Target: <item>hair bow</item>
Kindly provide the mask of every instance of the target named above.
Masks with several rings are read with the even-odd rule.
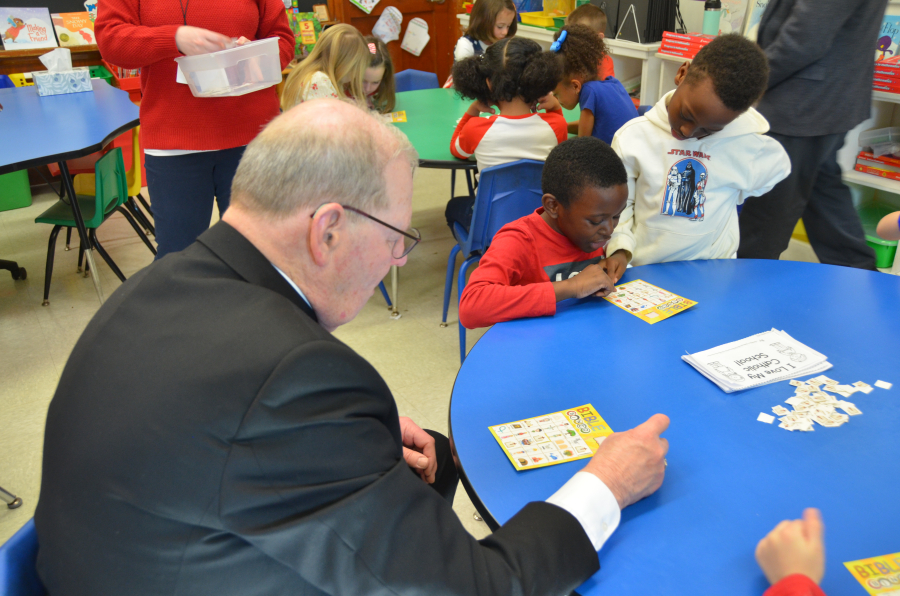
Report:
[[[371,54],[376,54],[377,52],[376,44],[374,43],[368,43],[368,48]]]
[[[550,47],[550,50],[554,52],[559,52],[562,44],[565,40],[567,36],[567,31],[563,30],[561,33],[557,41],[553,42]]]

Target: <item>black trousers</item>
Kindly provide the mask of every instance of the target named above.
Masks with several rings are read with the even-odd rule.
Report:
[[[459,481],[459,475],[453,457],[450,445],[449,439],[436,431],[425,429],[427,433],[435,439],[436,458],[438,464],[434,483],[429,485],[435,490],[452,506]],[[411,472],[418,478],[418,474],[410,467]]]
[[[845,134],[837,134],[809,137],[794,137],[769,132],[770,136],[782,144],[790,158],[792,166],[791,174],[764,196],[747,199],[740,216],[740,235],[739,258],[777,259],[788,246],[792,232],[801,216],[811,245],[821,263],[875,270],[875,257],[873,249],[867,245],[861,223],[852,202],[850,191],[842,182],[841,171],[836,159],[837,152],[843,144]]]

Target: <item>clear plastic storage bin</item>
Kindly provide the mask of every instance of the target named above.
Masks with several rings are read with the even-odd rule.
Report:
[[[239,96],[276,85],[282,81],[277,37],[245,43],[241,46],[207,54],[175,58],[194,96],[201,97]]]
[[[892,154],[900,152],[900,127],[890,127],[870,130],[860,133],[858,143],[860,147],[864,148],[869,147],[876,157],[887,154]]]

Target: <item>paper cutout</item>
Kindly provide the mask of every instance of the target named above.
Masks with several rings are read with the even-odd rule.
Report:
[[[372,35],[378,38],[386,44],[399,38],[402,21],[402,14],[395,6],[386,7],[373,28]]]
[[[371,14],[371,13],[374,8],[379,2],[381,0],[351,0],[351,3],[355,5],[367,14]]]
[[[409,23],[401,47],[404,50],[411,53],[416,56],[420,56],[424,48],[430,39],[427,22],[420,18],[413,18]]]

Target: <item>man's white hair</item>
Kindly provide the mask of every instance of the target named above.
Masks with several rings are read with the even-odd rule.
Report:
[[[405,157],[414,171],[419,156],[403,133],[350,103],[331,99],[322,99],[302,103],[276,118],[247,146],[233,180],[231,201],[252,212],[271,217],[285,217],[300,209],[336,201],[365,211],[387,209],[389,205],[384,171],[388,163],[398,157]]]

